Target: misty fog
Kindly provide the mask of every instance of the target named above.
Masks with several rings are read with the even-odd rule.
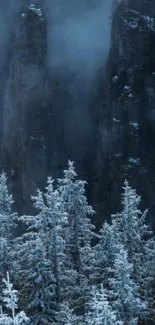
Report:
[[[64,3],[62,0],[52,1],[46,0],[46,8],[48,15],[48,60],[50,67],[58,72],[68,70],[79,75],[88,83],[92,80],[98,70],[103,67],[106,60],[110,44],[110,26],[111,4],[111,0],[85,1],[74,1],[70,0]]]
[[[77,74],[81,83],[81,78],[86,85],[89,86],[95,76],[97,71],[104,66],[108,54],[110,43],[110,18],[111,14],[112,0],[100,0],[96,1],[92,0],[89,1],[85,0],[76,1],[70,0],[64,2],[64,0],[33,0],[35,1],[27,0],[18,1],[20,0],[1,0],[0,5],[0,64],[4,58],[3,53],[5,52],[12,30],[12,25],[15,21],[16,15],[22,8],[22,6],[34,3],[44,8],[47,20],[48,54],[48,64],[52,74],[62,74],[68,72]]]
[[[97,126],[97,121],[102,103],[100,99],[98,79],[99,71],[102,70],[102,77],[110,46],[112,2],[112,0],[79,0],[78,2],[74,0],[33,0],[35,1],[27,0],[4,0],[0,2],[0,66],[3,66],[9,46],[16,21],[18,27],[18,20],[24,6],[34,4],[38,7],[42,7],[45,13],[47,36],[47,58],[44,66],[47,75],[61,83],[61,88],[66,90],[70,93],[71,100],[70,105],[64,100],[63,91],[58,94],[51,87],[51,100],[55,111],[57,111],[58,120],[61,121],[62,109],[64,114],[63,121],[64,135],[67,146],[71,152],[76,152],[76,155],[67,157],[73,159],[82,159],[87,152],[91,152],[95,142]]]
[[[76,154],[78,158],[86,154],[87,150],[91,152],[96,134],[96,124],[95,119],[97,119],[100,109],[101,102],[99,97],[98,78],[99,71],[102,70],[102,75],[107,58],[110,46],[110,40],[111,28],[110,19],[112,11],[112,0],[100,0],[96,1],[92,0],[77,1],[69,0],[64,2],[63,0],[53,0],[55,1],[45,0],[45,10],[48,23],[48,68],[52,76],[59,76],[63,81],[68,90],[71,94],[73,100],[72,107],[72,114],[69,114],[66,120],[65,134],[70,148],[76,147]],[[91,102],[96,98],[95,110],[93,104],[93,111],[92,113]]]

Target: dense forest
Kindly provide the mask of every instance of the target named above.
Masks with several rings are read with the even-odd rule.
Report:
[[[12,197],[8,192],[6,175],[3,173],[0,177],[0,271],[1,278],[0,287],[2,293],[1,301],[3,308],[0,318],[0,325],[18,325],[28,323],[33,325],[58,324],[64,325],[81,324],[104,325],[120,325],[154,324],[155,314],[155,238],[151,230],[146,224],[147,211],[141,212],[139,206],[141,199],[125,180],[123,185],[121,202],[122,208],[120,212],[111,216],[110,223],[104,222],[98,234],[90,218],[96,213],[88,203],[85,193],[85,182],[78,179],[73,163],[69,160],[68,167],[64,172],[62,178],[55,180],[49,177],[44,192],[38,189],[36,196],[32,196],[32,202],[36,212],[32,215],[19,216],[12,212]],[[14,228],[20,222],[25,223],[25,231],[20,237],[15,237],[13,233]],[[8,270],[14,284],[18,291],[14,290],[9,278]],[[8,314],[4,313],[7,309]]]
[[[68,159],[75,162],[76,169],[80,178],[88,182],[87,195],[89,202],[97,212],[98,218],[96,222],[98,228],[106,217],[120,210],[121,189],[126,178],[142,197],[142,209],[148,208],[148,214],[147,218],[154,230],[155,198],[155,153],[154,149],[155,133],[154,114],[155,98],[154,94],[155,88],[155,7],[154,0],[130,0],[126,1],[84,0],[77,1],[69,0],[65,3],[61,0],[34,0],[0,0],[0,158],[0,166],[8,175],[9,188],[13,194],[18,214],[32,213],[30,195],[34,195],[37,187],[43,189],[48,175],[58,178],[66,167]]]

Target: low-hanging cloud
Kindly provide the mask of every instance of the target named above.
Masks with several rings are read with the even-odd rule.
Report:
[[[100,111],[100,100],[96,101],[92,111],[92,104],[90,104],[93,96],[96,100],[97,86],[94,91],[94,86],[99,70],[104,68],[107,59],[110,46],[111,25],[110,18],[112,11],[112,0],[18,0],[1,0],[0,13],[0,28],[1,32],[0,47],[0,65],[3,66],[3,58],[4,48],[7,52],[7,41],[10,39],[12,22],[24,5],[35,4],[42,7],[44,10],[47,22],[47,70],[51,75],[64,82],[62,88],[66,89],[67,87],[71,94],[71,104],[64,103],[65,99],[61,94],[54,93],[53,88],[51,93],[53,104],[58,115],[58,120],[61,120],[62,113],[60,111],[67,107],[68,109],[68,115],[65,110],[63,124],[66,146],[70,147],[72,151],[76,151],[78,156],[82,157],[86,151],[92,151],[92,144],[94,140],[95,128],[94,116],[93,114]],[[93,95],[90,93],[93,87]]]
[[[64,136],[69,146],[76,155],[75,160],[83,157],[88,152],[92,152],[95,146],[97,127],[96,123],[99,118],[101,103],[98,85],[98,73],[101,69],[104,70],[109,51],[111,38],[111,24],[110,19],[112,12],[112,4],[113,0],[52,0],[45,0],[45,11],[47,16],[48,48],[48,68],[52,77],[55,76],[57,80],[62,80],[62,88],[67,89],[70,93],[72,98],[71,107],[69,103],[69,114],[65,113],[64,124]],[[62,106],[65,111],[66,104],[63,97],[59,99],[63,101],[62,105],[57,105],[57,98],[54,97],[54,105],[56,105],[58,111]],[[95,101],[95,105],[92,110],[92,101]]]
[[[95,75],[96,71],[103,67],[108,55],[110,43],[110,32],[111,28],[110,23],[110,17],[112,9],[112,0],[85,1],[87,0],[79,1],[69,0],[64,2],[63,0],[52,1],[50,6],[49,0],[46,0],[48,11],[48,62],[51,70],[60,73],[66,72],[66,70],[79,74],[83,77],[91,78]]]
[[[112,0],[65,0],[31,0],[0,0],[0,53],[4,48],[10,36],[12,20],[15,13],[19,11],[22,6],[32,3],[40,5],[44,7],[47,18],[48,44],[48,67],[51,68],[52,74],[56,73],[61,74],[67,71],[78,74],[80,76],[88,80],[92,79],[97,71],[104,66],[108,54],[110,43],[110,32],[111,28],[109,18],[112,11]]]

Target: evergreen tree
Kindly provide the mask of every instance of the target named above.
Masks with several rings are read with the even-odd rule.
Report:
[[[44,244],[46,248],[47,255],[53,266],[53,272],[55,277],[56,283],[56,300],[58,304],[62,302],[67,293],[68,293],[69,287],[74,279],[74,274],[68,268],[68,263],[65,251],[66,247],[66,240],[65,235],[68,222],[68,216],[66,211],[65,211],[62,199],[58,190],[54,190],[53,184],[53,180],[50,178],[48,178],[48,183],[44,194],[38,191],[38,196],[33,198],[35,208],[41,210],[37,217],[39,221],[39,224],[35,226],[41,237]]]
[[[105,288],[107,288],[109,284],[109,278],[111,275],[111,269],[113,269],[116,253],[118,253],[120,248],[119,237],[119,235],[115,226],[115,222],[111,225],[106,222],[104,222],[100,231],[98,244],[95,247],[95,259],[97,267],[97,272],[98,276],[97,276],[99,284],[101,282],[103,283]]]
[[[33,197],[34,207],[40,212],[34,216],[23,216],[19,219],[24,221],[28,227],[28,233],[22,237],[23,243],[19,244],[18,257],[21,270],[18,272],[22,278],[25,273],[26,277],[26,284],[23,283],[23,290],[25,291],[25,295],[29,300],[26,311],[32,317],[34,325],[39,323],[42,316],[44,319],[44,325],[56,320],[59,311],[59,307],[68,291],[73,279],[72,274],[67,268],[67,261],[65,253],[65,228],[67,224],[67,215],[64,209],[58,190],[54,189],[52,178],[48,178],[48,183],[44,193],[39,190],[36,197]],[[25,263],[23,264],[23,255],[25,259]]]
[[[132,278],[133,266],[132,264],[128,262],[127,253],[124,248],[120,246],[120,252],[116,254],[116,256],[114,264],[113,277],[110,281],[111,285],[110,298],[112,301],[113,308],[116,310],[118,319],[123,322],[124,325],[138,324],[138,320],[141,316],[144,310],[145,312],[146,306],[142,302],[139,296],[139,289],[138,284],[136,284]]]
[[[96,325],[123,325],[123,323],[121,321],[117,320],[116,313],[116,311],[114,311],[108,301],[107,293],[102,284],[101,284],[100,288],[94,287],[92,287],[92,291],[91,298],[89,302],[88,312],[87,315],[86,320],[87,324]]]
[[[77,179],[77,175],[74,167],[73,162],[69,161],[68,164],[68,169],[64,171],[64,177],[58,180],[58,188],[64,207],[64,209],[67,213],[69,222],[68,233],[70,241],[70,248],[71,250],[79,252],[79,248],[91,243],[91,241],[94,235],[94,227],[90,221],[90,217],[95,213],[91,206],[89,206],[87,200],[85,192],[85,186],[86,182]],[[77,253],[76,257],[79,255]]]
[[[66,251],[67,257],[70,262],[71,267],[76,273],[76,285],[72,294],[75,300],[74,302],[74,306],[77,312],[80,314],[84,307],[84,303],[86,299],[86,293],[88,289],[90,283],[92,283],[94,276],[94,268],[95,266],[94,253],[91,246],[91,242],[94,235],[94,227],[91,222],[90,218],[94,213],[92,207],[88,205],[87,199],[85,193],[85,186],[86,182],[77,179],[77,175],[72,161],[68,161],[68,169],[64,171],[64,177],[58,180],[58,190],[60,194],[64,209],[67,213],[68,217],[68,224],[66,232]]]
[[[145,256],[145,250],[147,241],[152,233],[149,229],[145,222],[147,211],[143,213],[139,210],[139,205],[141,201],[141,197],[137,195],[135,190],[130,187],[126,180],[123,188],[122,203],[122,212],[118,214],[112,216],[113,221],[116,225],[116,231],[119,235],[120,241],[124,246],[128,253],[129,262],[133,263],[134,272],[134,276],[137,281],[141,272],[141,265],[143,264]]]
[[[20,298],[21,303],[25,310],[27,314],[30,318],[33,325],[46,324],[52,324],[55,317],[56,304],[55,303],[55,289],[56,283],[55,278],[53,272],[53,267],[50,261],[47,257],[46,251],[42,241],[37,234],[29,233],[25,241],[19,247],[18,257],[20,260],[20,267],[18,271],[18,281],[20,281]]]
[[[13,240],[12,234],[13,228],[15,225],[15,219],[17,219],[17,215],[16,214],[12,212],[12,208],[13,202],[12,195],[8,194],[7,179],[5,173],[0,174],[0,290],[2,290],[2,280],[4,277],[8,269],[13,270]]]
[[[129,262],[131,262],[133,266],[132,279],[138,284],[140,292],[140,296],[144,303],[150,305],[150,291],[151,277],[152,279],[150,264],[154,263],[153,262],[153,252],[154,248],[152,234],[145,220],[146,219],[147,211],[143,213],[139,210],[139,205],[142,199],[137,194],[135,190],[130,187],[126,180],[123,188],[122,203],[122,212],[113,216],[112,224],[115,223],[116,232],[120,239],[120,242],[124,247],[127,252]]]
[[[74,325],[78,324],[78,318],[74,313],[73,309],[70,308],[68,302],[63,301],[65,302],[64,303],[60,305],[60,311],[58,317],[58,324],[61,325]]]
[[[4,285],[5,283],[5,288],[3,291],[3,301],[5,304],[6,308],[7,308],[11,311],[11,315],[5,314],[4,314],[1,306],[0,320],[0,324],[3,325],[24,325],[28,323],[29,323],[29,319],[26,315],[25,312],[22,311],[18,313],[15,312],[18,307],[17,303],[18,301],[17,292],[18,294],[17,290],[14,290],[13,287],[12,283],[10,283],[9,274],[7,271],[7,279],[3,279]]]

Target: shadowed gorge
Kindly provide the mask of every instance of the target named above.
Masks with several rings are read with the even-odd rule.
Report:
[[[77,172],[80,178],[85,179],[88,183],[87,189],[89,202],[95,207],[99,216],[106,217],[119,210],[121,187],[126,177],[142,196],[144,206],[149,208],[149,218],[154,228],[153,216],[155,212],[155,153],[154,149],[155,131],[154,91],[155,83],[155,5],[153,0],[129,1],[123,1],[112,5],[112,1],[77,1],[54,1],[46,0],[14,2],[15,1],[1,2],[0,9],[0,28],[1,32],[0,49],[0,102],[1,106],[0,117],[0,130],[1,166],[8,174],[10,185],[18,211],[24,213],[29,213],[31,209],[30,195],[35,193],[37,187],[44,187],[47,176],[59,177],[66,165],[68,159],[74,160]]]
[[[59,176],[69,158],[76,162],[78,172],[89,181],[92,177],[94,166],[98,136],[98,130],[100,111],[102,107],[102,95],[98,96],[100,89],[100,80],[103,76],[105,64],[108,54],[110,43],[110,26],[109,17],[112,7],[100,1],[97,7],[93,1],[90,5],[82,2],[73,6],[70,2],[64,7],[62,2],[52,2],[45,1],[40,4],[24,4],[18,8],[17,12],[12,14],[12,35],[8,34],[8,42],[7,49],[12,52],[7,61],[8,69],[5,81],[3,103],[3,130],[1,152],[3,165],[9,174],[10,181],[17,206],[26,212],[29,205],[30,193],[35,191],[37,186],[43,186],[47,176],[51,174],[55,177]],[[104,34],[106,39],[101,42]]]

